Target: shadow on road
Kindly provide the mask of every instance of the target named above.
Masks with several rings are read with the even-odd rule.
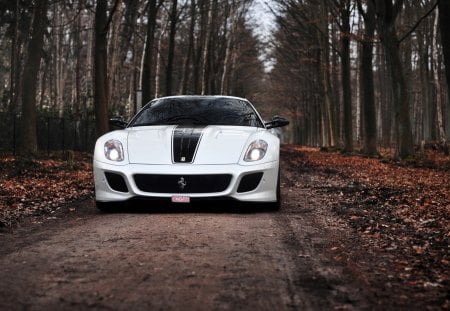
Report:
[[[106,210],[99,211],[99,213],[140,213],[145,214],[178,213],[228,213],[249,214],[267,212],[276,212],[263,204],[257,203],[244,203],[231,200],[217,200],[197,201],[189,203],[173,203],[168,201],[139,199],[127,202],[118,203],[110,207]]]

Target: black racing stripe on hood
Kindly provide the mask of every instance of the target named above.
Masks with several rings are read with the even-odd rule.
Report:
[[[194,126],[196,125],[179,125],[174,128],[172,136],[172,157],[174,163],[192,163],[194,160],[196,152],[206,125]]]

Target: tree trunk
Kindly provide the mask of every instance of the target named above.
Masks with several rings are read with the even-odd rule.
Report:
[[[442,95],[441,84],[439,74],[440,69],[439,62],[439,57],[437,41],[438,31],[438,12],[436,12],[435,18],[435,22],[433,28],[432,54],[433,74],[433,78],[435,86],[436,94],[436,107],[438,126],[439,140],[445,145],[446,141],[446,137],[445,133],[442,104]]]
[[[186,54],[182,71],[182,76],[180,84],[180,94],[186,94],[189,76],[189,67],[190,61],[193,57],[194,38],[196,10],[196,0],[191,0],[190,15],[189,37],[188,42],[188,46]]]
[[[441,39],[444,58],[446,78],[447,82],[447,88],[448,102],[450,105],[450,35],[449,37],[450,31],[450,1],[446,0],[440,0],[438,8],[439,12],[439,18]]]
[[[364,127],[363,152],[368,155],[373,155],[377,154],[377,128],[375,99],[373,69],[373,42],[376,23],[375,18],[375,8],[371,1],[367,2],[366,12],[363,11],[362,6],[359,0],[358,5],[360,13],[363,17],[364,21],[365,29],[364,37],[361,43],[362,44],[361,63],[361,73],[362,95],[363,109]]]
[[[341,12],[342,24],[341,45],[342,43],[341,66],[343,97],[344,119],[344,152],[353,152],[353,136],[352,113],[352,104],[351,81],[350,58],[350,2],[346,0]]]
[[[421,102],[422,124],[422,131],[420,135],[422,140],[428,141],[432,139],[433,128],[434,126],[432,119],[433,119],[433,108],[434,104],[431,98],[430,75],[429,65],[430,61],[429,54],[429,35],[427,31],[418,31],[417,34],[418,38],[417,43],[418,41],[419,68],[421,96],[420,97]]]
[[[18,56],[20,50],[18,42],[19,34],[19,18],[20,13],[19,6],[19,0],[14,0],[14,14],[15,18],[13,31],[11,41],[11,58],[10,81],[10,89],[9,93],[10,99],[8,110],[11,112],[16,111],[17,107],[17,96],[18,90],[17,83],[17,74],[20,70],[18,64],[18,60],[19,60]]]
[[[318,41],[320,45],[320,49],[318,59],[320,60],[318,63],[320,67],[319,70],[319,74],[323,91],[323,101],[321,107],[321,121],[322,145],[327,147],[332,146],[336,146],[337,141],[336,116],[336,110],[331,98],[332,89],[330,79],[331,72],[330,74],[329,43],[329,34],[327,20],[328,22],[328,10],[325,4],[320,4],[320,22],[319,26],[321,30],[318,34]]]
[[[65,104],[65,88],[67,80],[68,70],[66,52],[67,48],[66,48],[64,40],[65,35],[61,32],[57,32],[54,34],[55,54],[55,77],[56,81],[55,85],[56,99],[56,109],[60,117],[62,117],[64,112]],[[63,3],[58,3],[54,5],[54,10],[53,12],[56,26],[58,27],[63,24],[64,18],[65,16],[63,10]]]
[[[36,91],[39,71],[42,53],[44,32],[47,22],[46,13],[47,15],[47,0],[44,0],[36,2],[33,14],[33,18],[31,38],[28,45],[27,58],[24,67],[22,86],[22,112],[21,125],[19,128],[19,133],[20,137],[19,141],[18,150],[19,155],[26,156],[32,155],[36,153],[38,148],[37,143],[36,118]]]
[[[445,69],[445,73],[447,85],[447,103],[444,111],[444,115],[446,115],[446,120],[447,136],[450,132],[450,70],[450,35],[449,37],[450,29],[450,18],[449,20],[450,12],[450,1],[446,0],[440,0],[439,3],[439,18],[440,28],[442,47],[444,59]],[[446,148],[447,154],[448,152],[448,148]]]
[[[98,0],[96,6],[94,32],[95,30],[94,57],[94,104],[96,124],[96,133],[97,137],[105,133],[109,130],[108,121],[108,87],[107,54],[107,0]]]
[[[166,96],[172,95],[172,83],[174,56],[175,46],[175,42],[176,28],[178,20],[177,5],[177,0],[172,0],[172,9],[169,17],[170,19],[170,24],[169,43],[168,58],[166,72]]]
[[[119,79],[121,66],[122,53],[121,48],[122,48],[121,41],[126,39],[121,37],[121,25],[124,18],[124,8],[122,5],[118,5],[112,14],[115,15],[110,19],[111,23],[109,27],[110,31],[110,34],[108,42],[108,96],[109,110],[115,112],[121,109],[121,102],[118,100],[121,83]]]
[[[150,0],[148,5],[147,24],[147,33],[145,42],[145,46],[143,59],[142,78],[142,83],[141,87],[142,91],[142,101],[144,105],[151,100],[154,96],[152,89],[152,68],[153,62],[154,40],[154,36],[156,28],[156,22],[157,12],[159,8],[159,4],[157,4],[157,0]]]
[[[226,44],[225,55],[223,65],[223,70],[221,78],[220,90],[220,94],[227,94],[228,92],[227,81],[229,68],[231,64],[230,63],[231,56],[232,52],[232,46],[238,23],[237,22],[238,15],[237,4],[233,1],[231,5],[231,10],[230,17],[231,19],[230,24],[231,24],[229,33],[226,37]]]
[[[376,2],[378,17],[378,23],[381,40],[385,53],[386,61],[389,77],[392,82],[393,88],[394,111],[397,147],[396,148],[396,155],[400,158],[406,158],[414,154],[413,140],[410,121],[409,95],[406,84],[399,52],[400,43],[397,37],[395,24],[398,14],[402,7],[402,1],[400,0],[394,4],[389,0],[375,0]]]
[[[83,10],[82,6],[80,1],[77,9],[79,13],[77,19],[75,27],[74,42],[74,46],[76,58],[74,77],[75,82],[73,86],[74,90],[74,114],[76,120],[80,120],[82,112],[81,110],[82,92],[82,53],[83,45],[81,37],[82,27],[81,11]]]
[[[157,55],[156,59],[155,78],[155,86],[154,97],[157,98],[160,96],[160,89],[161,71],[161,63],[162,43],[169,21],[169,20],[166,21],[162,20],[161,23],[161,28],[159,37],[157,43]]]
[[[204,43],[203,48],[204,48],[203,52],[202,73],[201,94],[204,95],[209,91],[207,87],[208,87],[209,74],[208,69],[210,54],[210,40],[212,29],[211,29],[213,14],[213,0],[209,0],[208,13],[208,17],[206,27],[206,34]]]

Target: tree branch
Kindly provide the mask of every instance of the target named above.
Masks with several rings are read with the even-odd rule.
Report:
[[[108,32],[109,26],[111,24],[114,13],[116,10],[117,6],[120,1],[121,0],[116,0],[114,3],[114,4],[110,12],[108,20],[104,28],[106,32],[107,30]]]
[[[439,0],[436,0],[435,4],[434,4],[428,12],[420,18],[412,28],[404,35],[403,35],[399,41],[399,43],[400,43],[406,39],[411,33],[415,31],[418,26],[420,25],[422,21],[426,18],[434,11],[437,6],[439,2]]]

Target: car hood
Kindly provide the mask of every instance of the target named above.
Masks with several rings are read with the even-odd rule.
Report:
[[[259,130],[263,130],[253,127],[231,126],[151,126],[135,128],[130,128],[128,135],[128,157],[130,163],[141,164],[169,164],[176,163],[208,165],[209,164],[231,164],[238,163],[251,136]]]

